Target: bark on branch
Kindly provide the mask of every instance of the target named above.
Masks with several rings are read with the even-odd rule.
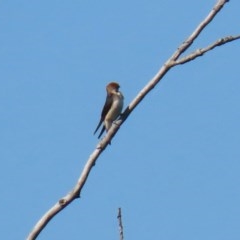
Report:
[[[67,206],[74,200],[80,197],[81,191],[89,175],[91,170],[99,156],[104,150],[108,145],[108,144],[117,132],[119,128],[124,122],[137,105],[141,102],[146,95],[154,88],[170,69],[177,65],[185,63],[190,61],[217,47],[235,40],[239,39],[240,35],[233,37],[229,36],[229,37],[222,38],[214,43],[205,48],[199,49],[192,53],[184,57],[179,59],[179,58],[191,45],[194,41],[204,29],[212,20],[216,15],[229,0],[218,0],[214,7],[207,16],[196,28],[193,32],[177,49],[173,54],[165,63],[156,74],[137,95],[133,100],[128,106],[120,118],[111,128],[108,133],[99,143],[87,161],[85,166],[77,182],[72,191],[58,201],[53,207],[48,210],[36,224],[32,230],[28,235],[27,240],[35,240],[40,233],[48,223],[57,213],[61,211]]]

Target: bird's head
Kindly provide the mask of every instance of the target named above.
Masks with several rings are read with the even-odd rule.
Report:
[[[113,82],[109,83],[106,87],[106,89],[108,93],[112,93],[114,90],[114,92],[118,92],[118,91],[120,87],[120,85],[116,82]]]

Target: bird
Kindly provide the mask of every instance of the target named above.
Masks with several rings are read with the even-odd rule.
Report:
[[[112,124],[119,116],[120,115],[123,108],[124,98],[123,94],[119,91],[120,85],[116,82],[110,82],[106,87],[107,94],[105,103],[101,113],[101,117],[96,129],[94,132],[94,134],[96,133],[102,124],[103,124],[103,126],[99,135],[98,138],[100,138],[106,129],[106,132],[111,128]]]

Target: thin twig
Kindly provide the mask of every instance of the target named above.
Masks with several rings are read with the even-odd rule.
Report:
[[[196,58],[201,56],[207,52],[215,48],[216,47],[220,46],[235,40],[240,39],[240,35],[236,35],[238,36],[229,36],[222,38],[218,40],[212,44],[204,48],[198,49],[188,55],[184,57],[179,59],[180,60],[175,61],[174,65],[184,64],[185,63],[194,60]]]
[[[122,219],[121,208],[118,208],[118,217],[117,215],[119,226],[119,230],[120,240],[123,240],[124,239],[123,228]]]
[[[201,32],[212,20],[221,9],[228,0],[218,0],[218,1],[213,8],[206,18],[201,22],[194,32],[184,41],[162,67],[149,83],[142,89],[125,110],[121,117],[111,128],[108,132],[106,136],[101,140],[87,161],[85,166],[77,182],[72,191],[65,196],[56,203],[52,208],[48,210],[36,224],[33,229],[29,234],[26,240],[33,240],[37,238],[37,237],[47,224],[56,214],[62,210],[67,206],[74,200],[80,197],[81,191],[89,175],[91,170],[99,156],[104,150],[108,145],[108,144],[117,132],[119,128],[124,122],[130,114],[134,109],[142,100],[159,82],[171,68],[181,63],[184,58],[177,61],[177,60],[182,53],[186,51]],[[208,50],[206,47],[205,52],[212,49],[216,46],[211,47]],[[218,46],[228,42],[231,40],[225,42],[218,45]],[[238,36],[236,39],[231,39],[234,40],[238,39]],[[200,50],[204,52],[204,49]]]

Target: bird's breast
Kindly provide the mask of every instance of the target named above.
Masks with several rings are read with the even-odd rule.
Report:
[[[117,118],[121,113],[123,106],[123,95],[119,92],[113,96],[113,101],[108,113],[107,112],[106,119],[107,120],[113,121],[117,119]]]

